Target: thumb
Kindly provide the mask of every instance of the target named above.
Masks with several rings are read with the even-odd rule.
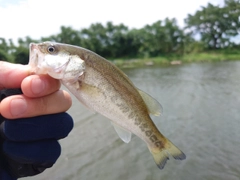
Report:
[[[0,61],[0,89],[9,88],[17,88],[21,87],[21,83],[23,79],[29,75],[30,75],[30,70],[28,65],[14,64],[8,62]]]

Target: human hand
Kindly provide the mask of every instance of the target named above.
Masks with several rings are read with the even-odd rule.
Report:
[[[59,90],[60,86],[59,80],[54,79],[47,75],[30,75],[30,71],[28,66],[13,64],[5,62],[0,62],[0,89],[9,88],[21,88],[24,95],[15,95],[4,99],[0,104],[0,114],[6,118],[11,119],[21,118],[26,117],[32,117],[47,114],[52,114],[62,112],[64,112],[70,108],[71,104],[71,98],[69,94],[65,91]]]
[[[67,92],[59,90],[60,84],[58,81],[53,79],[48,76],[40,76],[34,75],[28,76],[29,72],[27,66],[16,65],[4,62],[0,62],[0,88],[16,88],[21,86],[24,95],[13,95],[5,98],[0,104],[0,110],[1,116],[0,120],[4,121],[1,125],[2,138],[1,139],[2,145],[0,159],[2,167],[2,174],[0,168],[0,179],[8,179],[35,175],[52,166],[60,155],[61,149],[57,140],[66,137],[73,127],[73,122],[71,117],[66,113],[60,113],[67,110],[71,105],[71,100],[70,96]],[[0,98],[4,98],[8,94],[1,93]]]

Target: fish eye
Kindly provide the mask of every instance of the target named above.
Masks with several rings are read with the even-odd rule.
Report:
[[[54,53],[55,51],[56,50],[54,46],[49,46],[47,49],[49,53]]]

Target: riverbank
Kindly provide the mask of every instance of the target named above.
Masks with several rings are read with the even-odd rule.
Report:
[[[125,59],[117,59],[113,60],[114,64],[115,64],[119,67],[126,68],[143,66],[162,65],[179,65],[183,63],[198,62],[216,62],[223,61],[236,60],[240,60],[240,52],[235,51],[231,53],[229,52],[212,52],[192,53],[186,54],[182,56],[171,55],[167,56],[157,57],[141,58]]]

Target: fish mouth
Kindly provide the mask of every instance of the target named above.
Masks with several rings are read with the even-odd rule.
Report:
[[[30,45],[30,52],[36,50],[34,49],[39,49],[37,48],[37,44],[33,43],[30,43],[29,47]]]
[[[39,49],[37,44],[31,43],[30,43],[29,47],[30,53],[29,51],[30,57],[30,58],[38,55],[38,53]]]
[[[32,73],[41,74],[48,74],[52,77],[56,79],[60,79],[64,77],[64,75],[66,68],[68,65],[70,61],[70,59],[65,60],[65,57],[62,58],[63,61],[59,61],[63,63],[56,64],[57,61],[61,60],[61,57],[57,56],[54,56],[43,52],[44,49],[43,49],[42,45],[45,45],[42,43],[38,44],[32,43],[30,43],[29,48],[29,65],[32,72]]]
[[[46,66],[45,68],[44,57],[44,56],[39,47],[38,44],[32,43],[30,43],[29,48],[29,61],[28,65],[29,65],[32,72],[32,73],[41,74],[39,73],[43,74],[47,74],[47,70],[48,70]]]
[[[30,67],[31,67],[33,71],[36,71],[36,69],[38,65],[38,50],[39,52],[37,45],[38,44],[30,43],[29,48],[29,63],[28,63]]]

